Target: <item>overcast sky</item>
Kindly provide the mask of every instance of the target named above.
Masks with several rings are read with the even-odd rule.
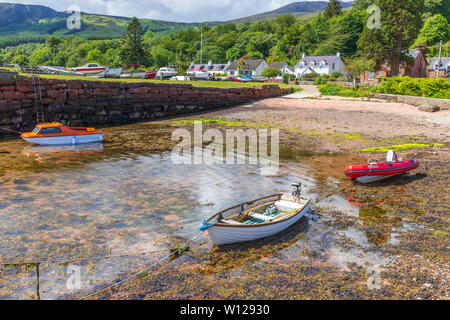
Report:
[[[300,0],[67,0],[63,1],[59,0],[20,0],[16,1],[0,0],[0,2],[4,2],[28,4],[38,4],[47,6],[59,11],[64,11],[71,5],[76,5],[80,7],[83,12],[95,13],[119,16],[145,18],[171,21],[182,22],[196,22],[230,20],[243,17],[259,13],[276,9],[290,3],[296,2]]]

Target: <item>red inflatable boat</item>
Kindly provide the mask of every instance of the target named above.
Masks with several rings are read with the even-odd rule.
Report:
[[[345,175],[362,183],[368,183],[381,180],[413,170],[419,168],[419,163],[416,159],[411,159],[406,161],[402,161],[402,159],[398,159],[396,153],[390,151],[387,157],[387,161],[383,162],[379,162],[372,160],[369,161],[369,164],[363,165],[354,165],[350,166],[345,169]]]

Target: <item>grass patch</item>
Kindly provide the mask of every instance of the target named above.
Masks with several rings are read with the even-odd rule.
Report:
[[[290,89],[294,92],[302,91],[302,88],[298,86],[281,83],[272,83],[250,82],[219,81],[173,81],[167,80],[163,81],[154,79],[136,79],[116,78],[118,79],[110,78],[99,78],[79,76],[74,76],[54,75],[42,74],[40,78],[47,79],[74,80],[93,81],[115,82],[136,83],[153,83],[176,84],[191,84],[193,87],[218,88],[228,89],[233,88],[256,88],[260,87],[264,85],[277,85],[283,89]],[[22,74],[20,75],[29,76],[26,74]]]
[[[216,119],[206,119],[200,118],[202,119],[184,120],[177,120],[170,122],[174,126],[192,126],[197,121],[201,121],[205,125],[216,125],[220,126],[239,127],[257,128],[274,129],[281,129],[278,125],[264,124],[260,124],[244,121],[246,122],[230,120]]]
[[[350,88],[339,85],[335,85],[327,84],[326,85],[322,85],[318,86],[320,93],[323,95],[339,96],[346,97],[368,97],[369,95],[369,91],[367,88],[349,87]]]
[[[420,148],[434,147],[438,146],[442,146],[444,145],[440,143],[424,144],[410,143],[412,144],[392,145],[393,146],[377,147],[369,148],[356,150],[356,152],[363,152],[371,154],[378,153],[385,153],[389,151],[389,150],[398,151],[413,149]]]
[[[195,121],[201,121],[203,125],[213,125],[231,127],[241,127],[263,129],[275,129],[284,130],[290,132],[305,134],[306,135],[317,138],[345,139],[361,139],[364,137],[358,133],[347,133],[325,132],[320,131],[316,130],[305,130],[294,128],[284,128],[278,125],[270,124],[262,124],[251,122],[245,121],[225,120],[217,118],[197,118],[199,119],[181,120],[175,120],[171,122],[171,126],[193,126]],[[153,124],[160,124],[164,122],[150,122]]]

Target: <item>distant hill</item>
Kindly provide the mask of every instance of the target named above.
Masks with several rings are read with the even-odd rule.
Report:
[[[0,3],[0,36],[6,44],[5,39],[12,38],[16,36],[29,38],[31,42],[33,38],[41,38],[51,35],[76,35],[83,36],[94,39],[116,38],[123,34],[130,19],[129,17],[122,17],[88,13],[81,13],[82,23],[80,30],[75,29],[69,30],[66,26],[66,19],[71,15],[65,12],[59,12],[48,7],[39,5],[26,5],[20,4]],[[275,10],[231,21],[225,21],[207,22],[211,26],[221,24],[270,19],[282,14],[291,13],[298,16],[315,13],[326,9],[327,1],[305,1],[293,3]],[[181,23],[150,19],[140,19],[141,23],[146,31],[151,31],[157,33],[168,33],[192,27],[198,27],[206,23]],[[352,3],[342,2],[344,8],[350,7]],[[0,46],[3,44],[0,40]]]
[[[302,1],[298,2],[292,3],[272,11],[262,13],[238,19],[233,20],[232,22],[248,22],[260,20],[265,20],[274,18],[280,15],[289,13],[297,16],[301,16],[320,12],[325,10],[328,4],[328,1]],[[353,1],[351,2],[342,2],[342,8],[344,9],[349,8],[353,5]]]

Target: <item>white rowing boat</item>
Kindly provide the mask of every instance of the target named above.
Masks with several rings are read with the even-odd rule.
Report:
[[[255,240],[274,235],[288,228],[302,218],[310,210],[310,198],[300,197],[300,188],[301,184],[293,184],[295,191],[291,194],[277,194],[247,202],[224,210],[203,221],[199,228],[202,231],[208,231],[210,237],[215,245],[221,245]]]

